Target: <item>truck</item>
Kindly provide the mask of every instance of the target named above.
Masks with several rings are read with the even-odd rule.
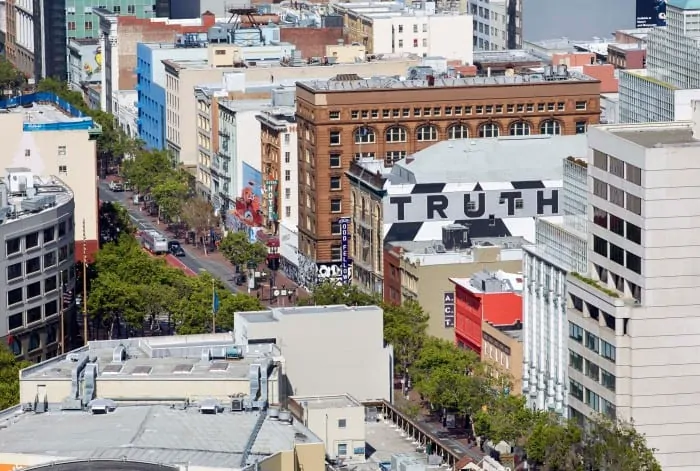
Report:
[[[143,247],[150,252],[158,255],[167,253],[169,249],[168,244],[168,239],[164,236],[158,232],[154,230],[146,230],[141,233],[141,242]]]

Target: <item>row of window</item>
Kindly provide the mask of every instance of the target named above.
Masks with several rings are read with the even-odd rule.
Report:
[[[599,169],[603,170],[637,185],[641,185],[642,171],[640,168],[625,162],[602,152],[594,150],[594,166]]]
[[[433,107],[423,107],[364,110],[350,110],[350,119],[381,119],[418,117],[461,116],[468,115],[499,114],[508,113],[506,114],[521,113],[567,111],[567,102],[559,101],[560,102],[505,104],[457,106]],[[587,100],[575,101],[575,111],[587,111]],[[329,120],[340,120],[342,114],[340,110],[330,110],[329,115]]]
[[[616,328],[616,321],[615,317],[601,310],[597,307],[587,302],[585,302],[580,298],[570,293],[570,295],[574,309],[584,314],[598,322],[599,322],[602,316],[605,327],[615,332]],[[624,334],[626,334],[627,319],[623,319],[624,325]],[[584,313],[584,303],[586,308]]]
[[[607,360],[613,363],[616,361],[616,348],[612,345],[596,336],[590,332],[586,331],[581,327],[573,322],[569,321],[569,338],[580,344],[584,344],[586,348],[595,353],[600,355]]]
[[[585,359],[577,353],[569,349],[569,366],[578,371],[583,373],[589,378],[602,385],[614,393],[616,389],[616,378],[613,374],[602,368],[592,361]]]
[[[59,313],[58,300],[51,300],[42,305],[35,306],[23,312],[21,312],[8,316],[8,329],[10,332],[41,321]]]
[[[642,261],[639,256],[616,245],[608,242],[600,237],[594,235],[593,240],[593,249],[595,253],[603,257],[608,258],[612,261],[636,273],[641,275],[642,269]]]
[[[44,270],[54,267],[59,263],[66,261],[73,252],[73,245],[69,244],[61,247],[56,251],[47,252],[41,256],[34,257],[21,262],[14,263],[7,266],[7,281],[11,282],[42,272],[42,265]]]
[[[7,291],[7,304],[8,308],[22,303],[26,300],[34,299],[43,295],[46,295],[57,290],[58,288],[58,278],[55,274],[46,278],[42,281],[37,281],[33,283],[26,285],[26,287],[19,287],[11,289]],[[42,283],[43,285],[43,292],[42,289]]]
[[[616,409],[614,405],[597,394],[593,391],[586,388],[575,380],[570,379],[569,390],[571,396],[584,403],[592,409],[611,418],[616,418]]]
[[[40,231],[32,232],[23,236],[16,237],[6,240],[5,244],[6,252],[6,256],[16,255],[24,251],[30,251],[53,242],[64,237],[72,228],[72,220],[70,220],[60,222],[57,226],[53,226]]]
[[[623,190],[608,184],[598,179],[593,178],[593,192],[595,196],[606,200],[637,215],[641,215],[642,209],[641,198],[626,192]]]
[[[35,331],[29,335],[27,346],[28,353],[41,348],[41,340],[39,332]],[[58,341],[58,326],[52,325],[46,329],[45,346],[50,345]],[[13,337],[9,345],[11,350],[15,356],[23,355],[23,346],[21,340],[17,337]],[[47,351],[46,360],[56,355]]]
[[[641,228],[638,226],[596,207],[593,207],[593,219],[595,224],[605,229],[609,229],[610,231],[635,243],[641,245]]]

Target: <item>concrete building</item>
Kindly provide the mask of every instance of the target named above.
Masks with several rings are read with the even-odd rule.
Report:
[[[113,114],[119,127],[123,130],[126,135],[133,139],[139,138],[138,131],[138,108],[137,106],[138,92],[134,90],[120,90],[113,94],[113,101],[112,106]]]
[[[499,369],[509,375],[512,381],[513,385],[511,393],[515,395],[522,395],[522,368],[521,368],[523,356],[523,330],[521,325],[511,326],[501,326],[497,327],[484,320],[481,327],[482,336],[481,347],[481,361],[493,364]]]
[[[588,136],[593,158],[588,168],[588,271],[569,275],[567,281],[570,300],[568,304],[569,346],[571,351],[569,404],[571,417],[580,419],[595,412],[633,420],[638,431],[644,434],[664,470],[694,470],[699,458],[696,395],[698,373],[693,353],[700,341],[695,327],[698,322],[695,293],[698,289],[695,247],[696,226],[694,182],[696,170],[700,115],[696,115],[696,122],[603,126],[592,130]]]
[[[322,439],[326,447],[326,456],[330,459],[350,464],[365,463],[366,457],[365,406],[350,395],[345,394],[334,396],[294,396],[289,399],[288,407],[290,411],[298,421],[310,429],[314,434]]]
[[[333,223],[338,217],[351,215],[352,204],[350,187],[344,177],[356,158],[380,158],[388,166],[439,141],[456,140],[472,137],[524,136],[532,134],[584,134],[587,125],[598,123],[599,112],[600,82],[577,73],[569,73],[564,65],[559,70],[549,69],[543,74],[457,78],[440,78],[404,81],[392,79],[349,80],[345,77],[338,77],[334,80],[307,82],[297,84],[297,121],[299,128],[300,193],[299,210],[300,253],[314,264],[333,265],[341,261],[340,234],[333,234]],[[425,183],[457,182],[450,163],[442,167],[426,163],[436,174],[434,178],[420,180]],[[417,232],[421,226],[414,223],[412,231]],[[534,174],[527,178],[540,180],[540,176]],[[513,169],[509,161],[505,167]],[[409,237],[395,240],[413,240]]]
[[[234,320],[234,339],[236,345],[251,345],[264,342],[274,342],[284,350],[285,374],[288,379],[283,395],[328,395],[349,394],[361,401],[381,399],[392,400],[393,392],[393,350],[391,346],[384,346],[383,335],[383,311],[377,306],[353,307],[341,306],[316,306],[285,308],[275,308],[269,311],[247,312],[236,313]]]
[[[700,98],[700,47],[697,40],[700,35],[700,26],[697,21],[700,10],[700,3],[686,0],[668,0],[666,14],[667,26],[663,28],[654,28],[649,31],[646,38],[647,49],[646,69],[620,71],[620,123],[667,122],[677,120],[688,120],[692,118],[691,101]],[[668,49],[669,44],[673,44],[672,52]]]
[[[565,415],[569,413],[567,409],[569,385],[567,371],[569,351],[567,344],[566,327],[568,296],[566,278],[567,274],[585,272],[587,265],[586,216],[587,208],[587,164],[585,160],[570,157],[563,160],[563,222],[559,224],[544,220],[537,221],[535,243],[524,248],[523,269],[525,284],[523,295],[524,352],[523,359],[523,392],[530,407],[541,410],[552,410]]]
[[[5,149],[0,158],[0,168],[27,168],[35,175],[57,175],[74,193],[76,234],[76,260],[83,260],[83,246],[89,260],[98,248],[98,213],[96,139],[101,130],[93,121],[67,103],[49,93],[38,93],[0,102],[0,135]]]
[[[507,238],[471,238],[472,247],[445,248],[443,240],[420,242],[396,242],[388,244],[383,256],[384,260],[383,293],[385,302],[399,304],[410,299],[417,301],[429,316],[427,334],[455,342],[455,315],[454,284],[449,280],[454,277],[469,277],[483,270],[518,272],[521,267],[522,253],[521,248],[525,241],[517,236]]]
[[[608,63],[614,65],[616,69],[641,69],[646,68],[646,43],[641,44],[631,43],[612,43],[608,45]]]
[[[5,298],[0,307],[0,336],[17,358],[34,362],[53,357],[59,354],[62,344],[66,347],[69,336],[69,320],[73,314],[72,296],[63,296],[68,292],[73,292],[75,283],[74,260],[74,206],[73,193],[56,177],[44,178],[34,175],[28,168],[8,168],[0,184],[0,237],[5,241],[0,259],[0,284],[3,288]]]
[[[117,16],[122,15],[126,17],[147,18],[155,16],[154,8],[153,7],[154,3],[150,0],[65,0],[67,14],[66,19],[68,39],[98,39],[101,33],[100,26],[100,18],[92,9],[100,9],[111,13]]]
[[[473,19],[471,15],[455,13],[454,6],[448,6],[444,11],[441,3],[440,10],[436,10],[436,2],[425,2],[422,9],[407,8],[403,3],[391,1],[375,3],[329,3],[332,12],[344,16],[344,23],[350,43],[357,43],[366,47],[368,53],[377,55],[410,53],[425,57],[441,57],[458,60],[466,64],[471,64],[473,51],[473,39],[472,35]]]
[[[510,69],[519,74],[530,72],[534,69],[542,69],[544,66],[549,65],[549,61],[542,57],[529,52],[523,49],[507,49],[509,50],[489,51],[474,51],[474,65],[478,67],[482,74],[491,72],[492,75],[505,75],[507,70],[510,74]]]
[[[96,85],[102,83],[102,53],[98,39],[68,39],[68,87],[73,90],[82,92],[89,85]]]
[[[476,51],[483,51],[515,50],[522,48],[522,0],[469,0],[469,12],[474,19],[473,28],[473,46]]]

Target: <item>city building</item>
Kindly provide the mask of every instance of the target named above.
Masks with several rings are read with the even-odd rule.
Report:
[[[635,428],[645,436],[664,470],[689,470],[695,468],[699,455],[695,394],[698,380],[693,352],[700,342],[694,326],[697,322],[695,237],[698,220],[693,209],[697,198],[694,192],[700,131],[700,110],[695,102],[695,122],[603,126],[590,130],[589,139],[592,155],[588,168],[588,270],[567,276],[570,361],[568,371],[570,384],[569,399],[570,416],[577,419],[597,413],[634,421]],[[669,2],[669,12],[676,3]]]
[[[154,17],[154,4],[152,0],[65,0],[66,5],[66,19],[68,39],[83,39],[88,38],[99,39],[101,34],[100,27],[101,18],[96,13],[93,9],[99,9],[102,13],[109,12],[115,15],[126,15],[127,17],[146,18]]]
[[[66,24],[66,0],[15,0],[6,3],[5,15],[7,28],[6,39],[6,56],[19,70],[36,83],[44,77],[53,77],[64,82],[67,78],[67,70],[66,49],[67,45]]]
[[[469,0],[469,11],[474,20],[473,27],[473,46],[475,50],[484,51],[516,50],[522,48],[522,0]]]
[[[522,304],[523,275],[519,273],[510,273],[500,270],[495,272],[483,271],[477,272],[468,278],[450,278],[450,282],[454,284],[454,300],[455,341],[458,346],[472,350],[481,356],[483,352],[483,340],[482,325],[484,321],[496,327],[522,327]]]
[[[511,326],[495,326],[486,321],[482,321],[481,332],[482,339],[481,346],[481,361],[493,364],[500,370],[508,374],[512,382],[511,393],[515,395],[522,395],[522,377],[523,341],[522,337],[523,333],[522,324],[518,324]]]
[[[0,184],[0,238],[4,239],[0,268],[0,284],[3,288],[4,301],[0,305],[0,337],[17,358],[36,362],[56,356],[60,353],[62,342],[65,347],[69,338],[69,320],[74,312],[72,298],[63,294],[73,291],[75,283],[74,260],[74,204],[73,195],[69,188],[55,177],[43,178],[33,174],[28,168],[8,168]]]
[[[0,154],[0,168],[29,168],[33,175],[55,175],[73,191],[75,205],[75,260],[82,260],[85,254],[90,261],[98,248],[98,212],[96,138],[102,130],[93,121],[64,101],[49,93],[38,93],[0,101],[0,134],[6,152]]]
[[[456,276],[469,277],[483,270],[495,271],[502,270],[513,272],[521,271],[522,247],[526,242],[522,237],[471,238],[471,246],[450,246],[450,239],[454,232],[465,231],[464,226],[456,226],[453,231],[446,229],[445,239],[421,242],[399,242],[389,243],[384,251],[383,297],[386,303],[399,304],[407,300],[416,300],[429,316],[427,334],[455,342],[455,311],[454,286],[450,279]]]
[[[472,64],[473,44],[472,30],[474,21],[471,15],[458,13],[458,1],[452,1],[444,3],[424,2],[421,9],[407,8],[403,2],[389,1],[385,2],[373,2],[329,3],[328,6],[333,13],[343,16],[349,42],[365,46],[368,53],[376,55],[410,53],[425,57],[443,57],[449,59],[457,59],[466,64]]]
[[[102,54],[98,39],[68,39],[68,87],[73,90],[77,91],[81,91],[89,85],[102,84]]]
[[[453,140],[437,143],[398,162],[391,168],[386,168],[383,161],[366,158],[352,162],[346,175],[350,188],[350,214],[353,220],[350,253],[353,265],[353,282],[366,291],[381,292],[382,281],[386,272],[382,259],[384,242],[442,240],[443,227],[451,223],[468,224],[470,237],[522,237],[531,242],[535,240],[535,211],[526,212],[521,208],[511,216],[489,222],[489,213],[484,213],[481,218],[460,216],[457,220],[431,220],[421,216],[420,221],[400,222],[385,220],[385,209],[391,197],[423,192],[447,192],[479,190],[511,190],[528,186],[532,188],[553,188],[560,185],[561,179],[561,160],[567,156],[584,154],[587,150],[585,134],[571,136],[545,136],[541,135],[501,137],[493,139]],[[504,182],[506,176],[511,174],[519,181]],[[532,178],[531,184],[522,182]]]
[[[316,471],[323,471],[325,453],[323,442],[284,408],[286,398],[280,396],[285,360],[278,347],[270,343],[258,345],[235,345],[230,334],[137,338],[108,341],[91,341],[89,345],[23,370],[20,374],[20,405],[3,412],[1,437],[3,462],[23,466],[70,460],[119,460],[121,469],[130,460],[154,462],[193,470],[242,469],[254,464],[262,470],[293,471],[297,465]]]
[[[364,463],[366,459],[366,433],[365,426],[366,414],[364,405],[348,394],[332,396],[293,396],[289,398],[288,407],[293,416],[311,430],[314,434],[322,439],[326,447],[326,456],[334,460],[350,464],[357,463]]]
[[[608,63],[613,65],[617,69],[641,69],[646,68],[646,44],[628,43],[612,43],[608,45]]]
[[[107,112],[113,100],[111,95],[118,90],[132,90],[143,84],[139,80],[140,75],[148,77],[150,72],[159,78],[163,66],[159,62],[164,59],[190,59],[192,51],[188,52],[173,49],[179,35],[188,34],[192,35],[206,33],[217,21],[214,15],[206,12],[192,20],[171,20],[167,18],[141,18],[131,15],[118,14],[108,9],[97,9],[93,11],[99,27],[100,55],[104,70],[108,70],[109,74],[103,74],[101,94],[101,109]],[[151,51],[150,55],[154,54],[160,57],[145,56],[149,59],[145,64],[139,56],[148,51],[142,51],[142,44],[169,44],[166,51]],[[200,49],[200,54],[193,57],[207,57]],[[156,46],[159,50],[164,46]]]
[[[361,401],[384,399],[391,401],[393,397],[393,347],[384,345],[383,334],[383,310],[377,306],[351,307],[342,305],[276,308],[266,311],[236,313],[234,319],[234,340],[236,345],[252,345],[272,342],[282,347],[285,360],[285,376],[289,378],[284,387],[283,395],[293,396],[349,394]]]
[[[112,111],[117,124],[127,136],[133,139],[139,138],[138,131],[138,109],[137,105],[138,93],[136,90],[120,90],[113,94]]]
[[[586,272],[587,255],[586,224],[588,181],[587,164],[585,160],[568,157],[563,160],[562,208],[564,215],[561,223],[543,220],[537,220],[534,245],[524,247],[523,270],[525,288],[523,292],[523,340],[524,344],[523,365],[523,392],[530,407],[540,410],[553,410],[564,415],[568,414],[567,408],[569,387],[567,371],[569,356],[566,333],[567,306],[568,300],[566,277],[568,273]]]
[[[475,66],[477,66],[482,74],[503,75],[511,69],[516,73],[524,73],[531,72],[532,69],[539,69],[550,63],[544,58],[522,49],[508,49],[510,50],[492,51],[475,51],[473,61]]]
[[[564,66],[547,69],[543,74],[458,78],[428,78],[424,80],[403,81],[389,78],[377,78],[366,80],[341,76],[331,80],[297,83],[297,122],[300,130],[299,149],[299,211],[300,253],[314,264],[338,264],[341,260],[340,234],[334,234],[334,224],[340,216],[350,216],[353,206],[350,188],[344,178],[354,159],[368,157],[383,159],[388,166],[439,141],[472,137],[496,137],[500,135],[561,134],[584,134],[588,125],[599,123],[600,82],[577,73],[569,73]],[[426,183],[456,181],[449,162],[443,167],[427,164],[440,174]],[[414,233],[421,227],[414,224]],[[513,168],[508,161],[507,168]]]
[[[647,48],[646,61],[646,69],[620,71],[620,92],[619,119],[621,123],[667,122],[678,120],[688,120],[692,118],[691,101],[700,98],[700,76],[697,72],[700,68],[700,46],[697,41],[700,34],[700,25],[695,21],[700,12],[700,3],[686,0],[668,0],[666,12],[667,26],[662,28],[652,28],[648,31],[646,39]],[[675,46],[669,49],[668,44]]]

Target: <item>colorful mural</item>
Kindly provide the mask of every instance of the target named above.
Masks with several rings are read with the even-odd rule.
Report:
[[[252,227],[261,227],[263,223],[262,203],[263,199],[262,176],[260,172],[244,162],[242,166],[243,188],[240,196],[236,199],[234,211],[238,219],[247,226]]]

